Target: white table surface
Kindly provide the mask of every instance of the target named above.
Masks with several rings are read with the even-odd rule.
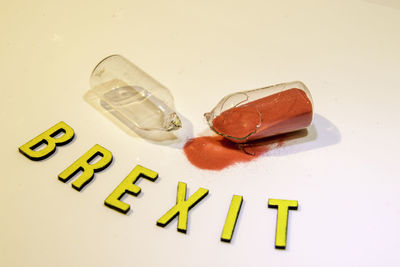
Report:
[[[400,2],[396,0],[295,1],[3,1],[0,10],[0,26],[1,120],[2,124],[0,197],[1,209],[0,266],[325,266],[400,266],[400,229],[399,122],[400,32]],[[128,135],[100,114],[83,100],[91,70],[102,57],[115,53],[122,54],[170,89],[174,96],[176,108],[185,119],[186,138],[202,135],[208,128],[202,116],[227,94],[286,81],[302,80],[313,94],[316,115],[308,136],[297,143],[271,152],[249,163],[236,165],[221,171],[200,170],[190,164],[181,149],[183,142],[172,145],[159,144]],[[56,176],[94,144],[99,144],[113,152],[114,162],[80,193],[58,180]],[[73,127],[77,136],[72,143],[62,147],[49,159],[37,162],[31,161],[18,152],[18,147],[61,120]],[[140,181],[142,192],[139,197],[129,196],[123,199],[131,205],[131,212],[126,216],[104,206],[104,200],[137,163],[160,173],[157,182]],[[190,195],[201,186],[210,190],[209,195],[189,212],[189,228],[186,235],[176,231],[176,219],[164,228],[156,226],[156,220],[175,204],[177,181],[187,182]],[[299,200],[299,211],[290,211],[287,249],[274,249],[276,210],[267,208],[268,197]],[[233,194],[243,195],[244,201],[232,243],[228,244],[219,240],[229,204]]]

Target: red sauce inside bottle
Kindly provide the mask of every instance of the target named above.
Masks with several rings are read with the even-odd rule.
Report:
[[[304,91],[296,88],[292,88],[245,104],[240,106],[229,109],[223,112],[213,120],[213,128],[216,132],[237,143],[241,143],[262,138],[293,131],[307,127],[311,123],[313,114],[312,103]]]

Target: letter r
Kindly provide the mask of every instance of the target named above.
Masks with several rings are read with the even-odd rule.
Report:
[[[97,144],[88,151],[61,173],[58,176],[59,180],[66,182],[81,171],[82,173],[72,184],[73,188],[79,191],[87,184],[93,179],[95,173],[103,170],[109,166],[112,161],[112,153],[98,144]],[[96,162],[92,164],[90,162],[98,156],[102,157]]]

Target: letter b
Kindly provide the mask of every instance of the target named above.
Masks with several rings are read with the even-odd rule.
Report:
[[[72,140],[74,136],[74,132],[72,128],[65,123],[66,122],[61,121],[44,132],[31,140],[25,144],[19,147],[19,151],[28,158],[35,161],[43,160],[51,155],[55,152],[57,146],[64,145],[68,143]],[[45,145],[45,147],[41,149],[37,150],[34,149],[43,145]],[[61,136],[57,137],[60,133],[64,133]]]

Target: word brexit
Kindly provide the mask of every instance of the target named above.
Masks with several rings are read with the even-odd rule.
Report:
[[[96,144],[58,175],[58,179],[63,182],[68,182],[73,176],[78,176],[72,184],[73,189],[80,191],[94,178],[94,174],[103,170],[109,166],[113,159],[112,153],[100,145]],[[73,129],[64,122],[61,121],[36,137],[19,147],[19,151],[28,158],[35,161],[39,161],[48,157],[54,153],[57,146],[61,146],[68,143],[73,139],[75,134]],[[135,184],[139,178],[143,178],[153,182],[158,178],[158,173],[137,164],[127,176],[111,193],[104,201],[105,205],[121,213],[126,214],[130,209],[130,205],[120,200],[126,194],[136,196],[141,192],[141,188]],[[189,210],[197,204],[208,195],[209,190],[204,188],[200,188],[188,198],[186,197],[187,185],[183,182],[178,182],[176,204],[157,220],[157,225],[163,227],[167,225],[176,217],[178,217],[177,230],[186,234],[187,228]],[[281,249],[286,249],[287,230],[289,210],[292,209],[296,210],[298,206],[298,201],[293,200],[273,199],[268,199],[268,208],[277,208],[277,221],[276,228],[275,247]],[[232,238],[243,200],[243,196],[237,195],[233,195],[222,231],[220,239],[225,242],[230,242]],[[94,162],[95,158],[101,158]]]

